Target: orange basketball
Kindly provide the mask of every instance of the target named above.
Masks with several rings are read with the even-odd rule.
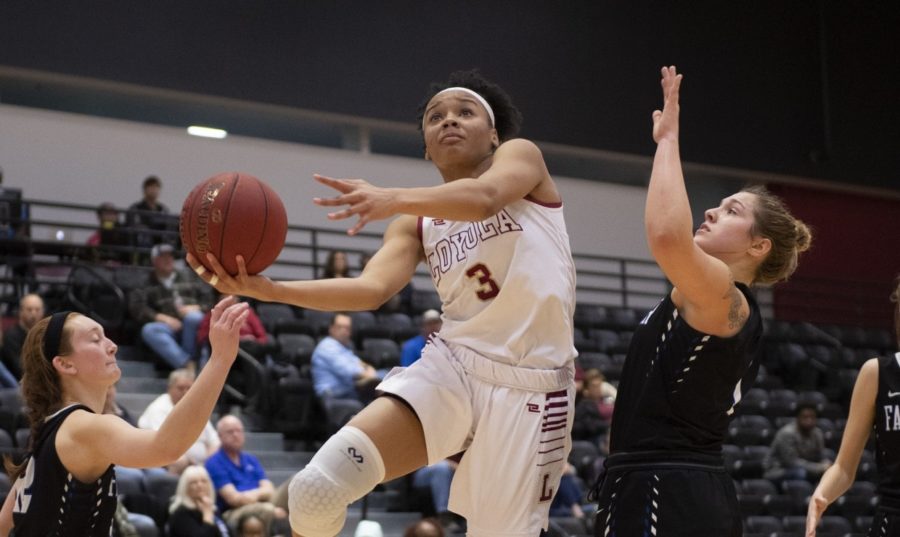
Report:
[[[209,269],[206,253],[210,252],[216,257],[228,273],[234,275],[238,272],[235,256],[242,254],[249,274],[257,274],[273,263],[280,253],[285,243],[287,228],[286,212],[282,201],[272,188],[260,179],[244,173],[227,172],[213,176],[197,185],[186,198],[182,208],[180,223],[180,233],[184,248]]]

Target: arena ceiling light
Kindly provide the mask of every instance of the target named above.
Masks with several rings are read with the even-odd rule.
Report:
[[[201,126],[190,126],[186,129],[189,135],[209,138],[222,139],[226,137],[228,133],[222,129],[213,128]]]

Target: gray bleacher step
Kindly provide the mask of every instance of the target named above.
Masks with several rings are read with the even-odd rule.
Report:
[[[245,443],[244,450],[253,453],[260,451],[279,451],[284,449],[284,434],[275,432],[246,432],[245,437]]]
[[[167,391],[167,380],[162,378],[151,377],[132,375],[125,375],[123,371],[123,375],[120,379],[117,385],[117,391],[120,393],[132,393],[153,394],[158,395]]]
[[[136,419],[142,414],[146,408],[155,398],[159,396],[159,393],[118,393],[116,399],[119,405],[123,407]]]
[[[384,537],[398,537],[402,536],[406,528],[423,517],[419,512],[389,512],[369,511],[367,519],[378,522],[381,526]],[[338,537],[353,537],[360,520],[361,513],[357,512],[348,512],[345,524]]]
[[[270,451],[249,450],[249,452],[258,458],[263,467],[267,471],[277,469],[290,469],[296,471],[306,466],[309,462],[315,453],[308,452]]]
[[[157,377],[155,366],[149,362],[124,360],[119,359],[117,362],[123,377]]]

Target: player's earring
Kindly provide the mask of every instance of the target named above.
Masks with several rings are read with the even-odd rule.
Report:
[[[426,150],[424,154],[424,156],[425,160],[430,161],[431,159],[431,158],[427,150]]]

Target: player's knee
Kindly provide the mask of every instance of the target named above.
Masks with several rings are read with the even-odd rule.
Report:
[[[293,531],[306,537],[331,537],[338,534],[344,523],[347,506],[367,493],[384,478],[384,467],[380,453],[365,433],[353,427],[345,427],[326,442],[307,466],[293,478],[289,486],[290,521]]]
[[[290,522],[292,529],[299,534],[308,537],[331,537],[339,533],[344,524],[348,504],[350,503],[346,494],[316,467],[310,465],[294,476],[289,486]]]

